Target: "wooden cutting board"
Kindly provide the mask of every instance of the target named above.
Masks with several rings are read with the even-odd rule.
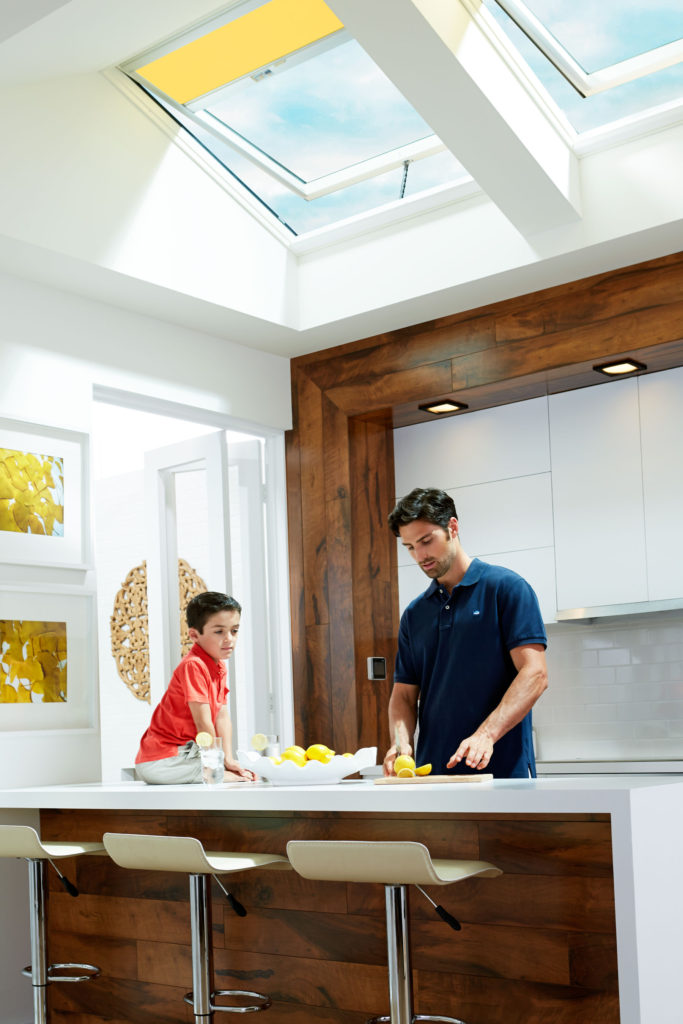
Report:
[[[490,781],[494,778],[493,774],[474,774],[472,775],[437,775],[419,776],[404,778],[399,778],[394,776],[377,778],[374,779],[374,785],[428,784],[451,783],[478,783]]]

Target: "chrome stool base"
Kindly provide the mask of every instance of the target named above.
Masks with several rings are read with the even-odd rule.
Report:
[[[89,981],[101,975],[101,969],[93,965],[82,963],[55,963],[48,966],[47,971],[47,983],[58,982],[80,982]],[[78,975],[56,975],[51,972],[62,969],[73,970],[79,969],[88,973]],[[28,965],[21,973],[25,976],[29,977],[33,977],[32,965]]]

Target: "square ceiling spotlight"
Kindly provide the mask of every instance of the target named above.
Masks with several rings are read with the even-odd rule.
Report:
[[[443,400],[419,405],[419,409],[430,413],[434,415],[439,415],[456,412],[468,409],[468,405],[462,402],[458,402],[450,400]]]
[[[594,370],[611,377],[627,375],[648,369],[646,364],[630,358],[593,365]]]

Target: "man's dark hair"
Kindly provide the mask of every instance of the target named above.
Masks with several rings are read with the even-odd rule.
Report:
[[[400,499],[388,517],[389,526],[396,537],[400,536],[399,528],[418,520],[424,520],[447,530],[450,519],[457,516],[455,505],[452,497],[443,490],[432,488],[416,488],[407,495]]]
[[[186,619],[188,627],[193,628],[202,633],[207,620],[217,612],[226,611],[233,611],[241,613],[241,606],[235,598],[222,593],[209,591],[201,593],[192,598],[186,607]]]

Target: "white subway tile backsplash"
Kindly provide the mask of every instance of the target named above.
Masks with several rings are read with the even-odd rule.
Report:
[[[683,611],[669,611],[576,623],[560,623],[548,625],[548,646],[549,688],[534,710],[538,755],[540,760],[642,760],[683,758]]]

